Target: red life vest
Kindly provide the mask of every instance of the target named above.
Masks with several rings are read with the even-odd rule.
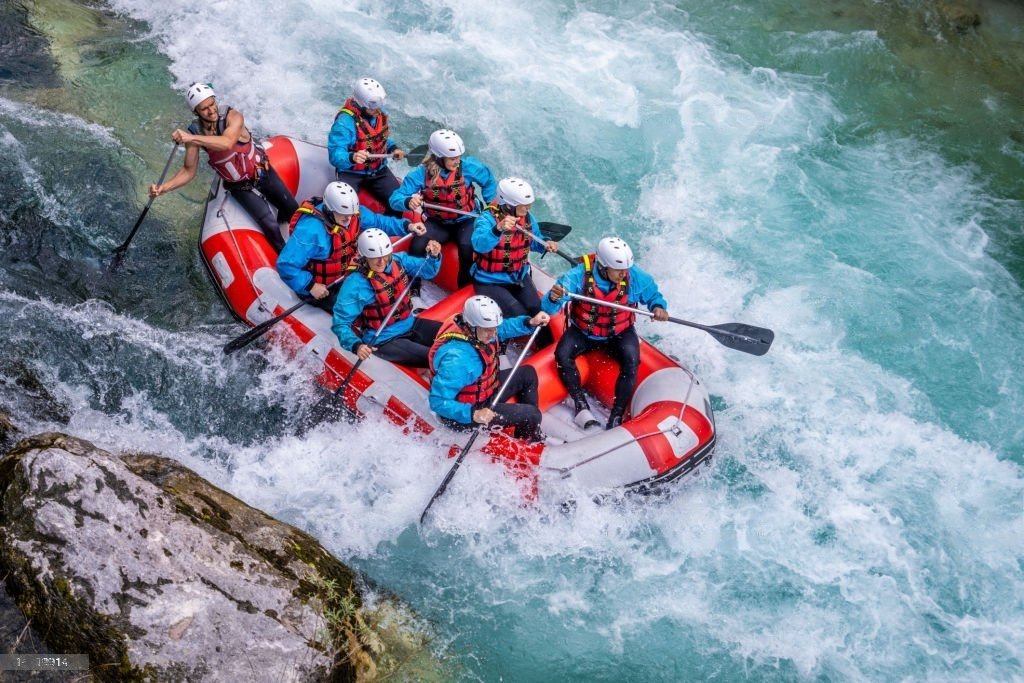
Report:
[[[605,306],[601,306],[580,300],[573,300],[570,306],[570,318],[572,323],[586,334],[595,337],[604,338],[620,334],[635,323],[636,314]],[[605,293],[598,288],[594,276],[594,254],[583,255],[583,264],[585,268],[583,294],[589,297],[616,304],[627,305],[629,297],[629,272],[627,271],[624,279],[615,285],[609,293]]]
[[[335,120],[344,113],[354,118],[356,133],[356,143],[350,147],[349,152],[365,150],[372,154],[383,154],[387,152],[387,142],[390,135],[388,121],[388,116],[381,109],[376,118],[376,125],[371,125],[368,119],[363,116],[361,107],[350,97],[339,110],[336,115]],[[353,164],[352,170],[359,172],[378,170],[384,163],[383,157],[376,159],[369,159],[363,164]]]
[[[327,286],[339,279],[357,256],[357,239],[359,232],[359,214],[355,214],[345,227],[333,223],[316,207],[322,205],[322,197],[314,197],[304,201],[289,221],[289,232],[293,233],[297,223],[304,215],[312,215],[320,221],[332,240],[330,253],[326,259],[322,260],[311,259],[303,268],[313,275],[313,282]]]
[[[438,349],[445,343],[451,340],[459,340],[467,342],[479,353],[484,366],[483,372],[474,382],[463,387],[456,396],[457,401],[471,405],[475,408],[487,406],[499,387],[499,345],[497,341],[487,343],[479,341],[474,332],[463,325],[461,313],[447,319],[439,331],[428,353],[428,364],[432,373],[437,374],[433,359]]]
[[[371,270],[363,259],[358,266],[350,268],[359,272],[368,280],[373,289],[376,300],[364,307],[355,324],[362,332],[366,329],[378,330],[400,294],[408,287],[410,280],[408,273],[397,260],[392,258],[388,268],[379,273]],[[396,322],[408,318],[412,313],[411,297],[404,297],[389,322]]]
[[[425,178],[421,194],[426,201],[468,212],[472,212],[475,207],[475,191],[472,184],[465,181],[462,171],[462,163],[456,169],[448,174],[447,179],[442,178],[441,172],[432,178],[428,174]],[[424,211],[430,216],[442,220],[449,221],[463,218],[461,214],[424,207]]]
[[[250,138],[247,142],[237,141],[232,149],[227,151],[217,151],[204,148],[208,156],[208,163],[224,181],[232,183],[255,180],[264,164],[262,150],[247,129]],[[219,116],[216,125],[216,135],[222,135],[227,126],[227,118],[232,108],[224,107],[219,110]],[[203,122],[198,118],[193,121],[188,130],[194,135],[203,135]]]
[[[485,253],[477,252],[475,262],[479,270],[494,273],[502,272],[509,273],[517,273],[528,264],[531,237],[517,230],[501,231],[497,246]],[[501,221],[504,215],[497,205],[493,203],[484,209],[494,216],[496,223]],[[530,224],[527,216],[517,217],[516,226],[530,231]]]

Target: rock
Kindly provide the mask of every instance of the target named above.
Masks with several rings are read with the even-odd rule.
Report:
[[[88,653],[92,675],[98,680],[177,680],[200,681],[283,680],[367,680],[382,672],[391,676],[400,661],[417,668],[414,678],[440,678],[439,668],[427,653],[429,639],[403,607],[383,598],[373,611],[363,609],[363,590],[357,576],[310,536],[241,502],[170,459],[144,454],[115,456],[75,437],[50,432],[20,441],[0,462],[0,565],[8,590],[26,616],[56,653]]]
[[[6,448],[16,437],[19,431],[6,412],[0,409],[0,449]]]
[[[35,419],[64,425],[70,420],[71,410],[53,396],[33,369],[21,360],[0,359],[0,390],[7,408],[15,415],[30,415]]]
[[[940,0],[936,5],[938,13],[949,26],[957,33],[964,33],[981,25],[981,18],[979,9],[972,0]]]

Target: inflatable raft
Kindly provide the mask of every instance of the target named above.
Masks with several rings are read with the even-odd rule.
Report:
[[[571,404],[556,371],[552,345],[534,352],[523,362],[536,370],[539,380],[539,406],[543,414],[542,427],[548,437],[546,443],[526,444],[497,429],[478,439],[468,458],[478,457],[477,451],[510,467],[517,476],[526,477],[534,492],[543,493],[547,481],[570,478],[582,489],[596,494],[613,488],[649,492],[660,485],[696,471],[701,464],[710,464],[716,437],[714,420],[708,394],[700,380],[687,368],[642,339],[638,381],[623,424],[610,430],[583,431],[573,422]],[[200,254],[231,312],[252,327],[280,314],[301,301],[275,271],[276,255],[253,220],[226,192],[218,179],[210,190],[200,235]],[[454,457],[469,436],[443,427],[428,406],[429,379],[425,371],[403,367],[371,356],[351,378],[342,401],[354,416],[381,415],[410,433],[433,434]],[[317,380],[328,391],[336,390],[355,363],[355,356],[341,347],[331,329],[331,315],[313,306],[301,306],[274,328],[274,338],[323,365]],[[320,195],[335,175],[323,146],[280,135],[265,142],[268,155],[279,175],[299,200]],[[456,290],[457,256],[454,243],[444,246],[441,274],[431,283],[424,283],[421,298],[414,301],[424,317],[440,321],[461,310],[473,287]],[[594,352],[577,359],[585,389],[601,403],[590,401],[601,423],[611,402],[617,373],[616,361]],[[552,286],[553,277],[534,265],[532,279],[542,293]],[[551,325],[556,341],[565,329],[565,313],[553,317]],[[521,348],[511,343],[502,367],[513,364]]]

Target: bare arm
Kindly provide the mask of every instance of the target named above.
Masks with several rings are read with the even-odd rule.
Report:
[[[228,113],[225,131],[220,135],[194,135],[185,130],[177,129],[172,135],[172,139],[177,142],[188,143],[194,143],[210,151],[230,151],[239,140],[245,136],[247,142],[250,137],[245,127],[243,114],[233,109]]]
[[[199,146],[194,143],[186,143],[183,165],[171,178],[161,185],[154,184],[150,186],[149,196],[154,198],[188,184],[195,177],[197,170],[199,155]]]

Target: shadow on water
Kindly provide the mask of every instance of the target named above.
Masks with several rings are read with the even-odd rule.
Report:
[[[50,55],[46,39],[26,25],[26,11],[23,6],[9,0],[1,0],[0,5],[0,86],[15,85],[25,88],[46,88],[57,87],[60,81],[57,71],[57,65]]]

